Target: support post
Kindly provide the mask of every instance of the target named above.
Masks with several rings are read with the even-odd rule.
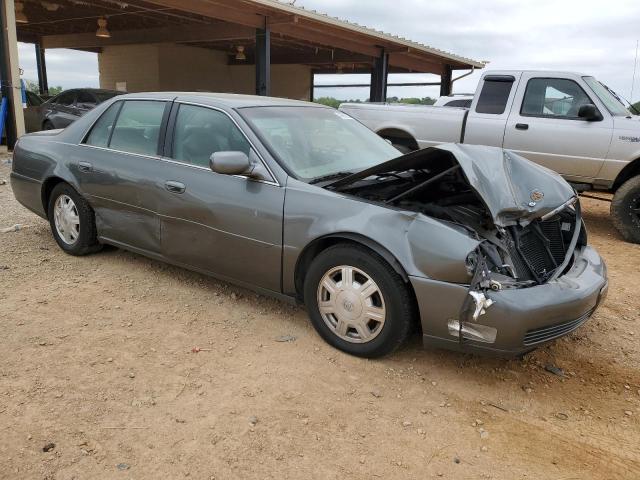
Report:
[[[18,51],[15,19],[14,0],[3,0],[0,4],[0,81],[3,98],[7,98],[8,108],[6,129],[7,147],[12,150],[17,138],[25,133],[24,117],[22,103],[22,95],[18,59]]]
[[[449,96],[452,92],[452,69],[450,65],[445,65],[443,71],[441,75],[440,92],[440,96]]]
[[[45,54],[45,50],[39,40],[35,45],[36,60],[37,68],[38,79],[39,89],[40,95],[44,96],[48,96],[48,83],[46,63]]]
[[[270,29],[265,19],[264,28],[260,29],[261,28],[256,29],[255,71],[256,75],[256,95],[266,96],[270,96],[270,68],[271,64],[270,55]]]
[[[375,59],[371,74],[370,93],[370,102],[385,102],[387,97],[387,87],[388,71],[389,55],[383,51],[380,57]]]
[[[314,93],[315,87],[315,70],[312,69],[310,72],[310,96],[309,101],[312,102],[314,101],[315,91]]]

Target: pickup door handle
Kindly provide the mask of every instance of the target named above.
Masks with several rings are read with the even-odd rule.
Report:
[[[174,193],[181,194],[185,192],[186,188],[186,186],[182,183],[174,181],[166,181],[165,183],[165,187],[169,192]]]
[[[521,130],[528,130],[529,126],[528,124],[521,123],[517,123],[515,126],[516,129]]]
[[[83,161],[81,161],[78,163],[79,169],[81,172],[91,172],[93,169],[93,167],[91,163]]]

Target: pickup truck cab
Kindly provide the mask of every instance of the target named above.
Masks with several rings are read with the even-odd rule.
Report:
[[[632,115],[614,93],[592,76],[570,72],[530,71],[489,71],[482,76],[470,108],[446,108],[406,105],[370,104],[342,104],[340,110],[352,116],[391,142],[404,152],[450,142],[476,144],[503,147],[559,173],[579,190],[599,189],[615,192],[611,208],[612,217],[615,225],[626,240],[640,244],[640,117]]]

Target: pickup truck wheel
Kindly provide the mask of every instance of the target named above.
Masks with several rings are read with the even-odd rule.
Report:
[[[392,267],[374,252],[359,246],[347,244],[338,244],[323,251],[313,261],[305,277],[304,300],[314,327],[327,343],[347,353],[361,357],[374,358],[390,353],[403,344],[410,332],[416,313],[415,302],[405,282]]]
[[[627,180],[616,192],[611,203],[611,214],[614,225],[626,241],[634,243],[640,243],[640,175]]]
[[[97,240],[97,235],[94,212],[88,203],[69,184],[61,183],[54,187],[49,199],[48,210],[48,216],[53,236],[60,248],[71,255],[80,256],[99,251],[101,247]]]

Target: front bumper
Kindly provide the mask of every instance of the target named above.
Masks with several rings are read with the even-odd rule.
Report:
[[[495,342],[490,343],[467,339],[460,340],[449,332],[448,324],[449,320],[458,318],[461,306],[468,293],[468,287],[419,277],[410,277],[418,302],[425,346],[439,347],[467,351],[492,352],[497,354],[514,355],[525,353],[573,331],[585,322],[594,312],[606,295],[608,285],[606,267],[603,260],[592,247],[585,247],[576,252],[572,268],[564,275],[554,281],[534,287],[486,292],[486,296],[495,302],[476,322],[496,330]]]

